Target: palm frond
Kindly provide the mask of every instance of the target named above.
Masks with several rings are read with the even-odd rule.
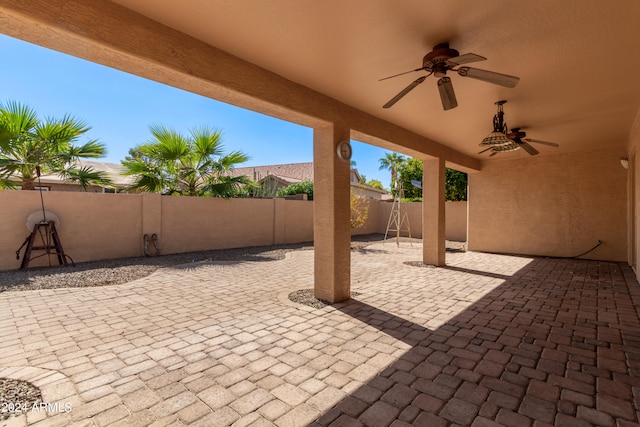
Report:
[[[220,131],[202,124],[201,126],[192,129],[190,132],[194,147],[194,151],[197,157],[201,159],[221,156],[224,152],[224,147],[221,142],[222,138],[222,133]]]
[[[218,160],[223,170],[228,170],[233,169],[237,165],[248,161],[250,158],[247,154],[240,151],[233,151],[222,157]]]
[[[34,129],[38,122],[38,118],[35,110],[28,106],[13,100],[7,102],[0,105],[0,120],[3,126],[12,137],[16,137],[23,134],[31,132]]]
[[[168,187],[166,174],[161,166],[150,163],[140,158],[128,160],[121,162],[125,169],[123,174],[125,175],[134,177],[134,182],[126,188],[129,190],[138,190],[146,192],[161,193],[165,191]]]
[[[49,119],[46,121],[38,123],[34,129],[35,134],[39,143],[43,145],[43,149],[54,152],[58,152],[65,151],[68,145],[75,141],[89,129],[85,127],[76,127],[76,122],[71,119],[66,118],[61,120]]]
[[[3,189],[8,190],[12,190],[17,188],[17,186],[15,182],[9,179],[0,177],[0,190]]]
[[[102,187],[113,187],[113,182],[107,173],[103,171],[98,171],[89,166],[84,166],[80,168],[73,167],[65,168],[57,173],[66,180],[79,184],[85,192],[90,185],[96,185]]]
[[[126,187],[127,191],[136,190],[152,193],[163,193],[167,188],[163,180],[157,176],[152,174],[141,174],[136,177],[136,179],[134,183]]]
[[[150,154],[159,160],[166,162],[174,162],[189,154],[189,144],[187,139],[179,133],[162,125],[150,125],[150,130],[155,140],[145,144],[152,150]]]
[[[124,168],[122,174],[128,176],[136,175],[147,172],[151,165],[144,160],[139,158],[130,158],[121,162]]]
[[[235,177],[229,176],[219,176],[215,180],[211,180],[202,188],[205,192],[210,194],[215,197],[222,197],[226,198],[234,196],[243,185],[252,185],[252,181],[246,176],[239,176]]]
[[[4,158],[0,157],[0,177],[4,176],[9,177],[18,172],[23,165],[23,163],[19,161],[9,158]]]
[[[96,140],[93,140],[79,146],[73,145],[68,145],[63,152],[60,153],[61,156],[65,158],[67,162],[71,162],[79,159],[88,158],[98,158],[102,157],[107,154],[106,146]]]
[[[0,116],[0,152],[6,152],[11,150],[12,135],[6,126],[2,121]]]

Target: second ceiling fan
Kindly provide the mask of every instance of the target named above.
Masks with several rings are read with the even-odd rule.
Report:
[[[539,154],[538,150],[528,143],[535,143],[558,148],[560,144],[530,138],[526,138],[526,132],[522,131],[520,127],[512,128],[510,132],[504,119],[503,105],[508,101],[501,100],[494,103],[498,106],[498,110],[493,119],[493,130],[479,145],[486,148],[478,153],[479,154],[491,150],[490,157],[502,152],[514,151],[521,148],[529,154],[533,156]]]
[[[431,52],[424,56],[422,67],[387,77],[380,80],[380,81],[417,71],[424,71],[429,73],[415,80],[386,103],[382,108],[389,108],[421,83],[432,74],[439,79],[437,83],[444,111],[454,108],[458,105],[450,78],[446,75],[448,71],[454,71],[463,77],[468,77],[510,88],[515,87],[520,78],[500,73],[459,65],[486,60],[486,58],[476,54],[470,53],[460,55],[458,51],[450,48],[448,43],[443,43],[435,46]]]

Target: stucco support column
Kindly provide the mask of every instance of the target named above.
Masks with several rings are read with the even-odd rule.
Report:
[[[314,129],[314,294],[316,298],[326,300],[332,303],[343,301],[350,298],[350,203],[350,164],[337,158],[337,146],[340,141],[349,140],[349,128],[330,125],[324,127]]]
[[[441,266],[445,266],[445,161],[440,158],[423,159],[423,228],[422,232],[423,240],[423,263],[431,265]]]

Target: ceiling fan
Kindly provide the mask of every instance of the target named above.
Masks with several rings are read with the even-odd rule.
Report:
[[[515,87],[520,78],[500,73],[459,65],[486,60],[486,58],[476,54],[470,53],[460,55],[458,51],[450,48],[448,43],[442,43],[435,46],[432,51],[423,57],[423,63],[422,67],[380,79],[380,81],[417,71],[424,71],[430,73],[425,76],[419,77],[385,104],[382,108],[389,108],[417,86],[425,81],[427,77],[433,74],[440,79],[437,83],[444,111],[454,108],[458,105],[450,78],[446,76],[447,71],[454,71],[463,77],[469,77],[510,88]]]
[[[498,110],[493,119],[493,130],[488,136],[484,138],[480,145],[486,148],[477,154],[481,154],[487,151],[491,150],[490,157],[502,152],[513,151],[521,148],[531,155],[535,155],[540,154],[538,150],[528,143],[534,143],[546,145],[559,148],[559,144],[535,139],[526,138],[526,132],[522,131],[520,127],[512,128],[509,133],[505,120],[502,106],[508,101],[501,100],[494,103],[498,106]]]

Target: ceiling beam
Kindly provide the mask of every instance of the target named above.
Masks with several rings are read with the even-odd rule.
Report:
[[[172,29],[112,2],[101,0],[84,1],[79,0],[0,0],[0,27],[5,34],[65,53],[244,108],[306,126],[315,128],[327,123],[341,123],[352,129],[356,138],[393,150],[420,157],[438,157],[464,169],[479,170],[482,162],[446,146],[354,108],[318,92],[289,80],[185,34]]]

